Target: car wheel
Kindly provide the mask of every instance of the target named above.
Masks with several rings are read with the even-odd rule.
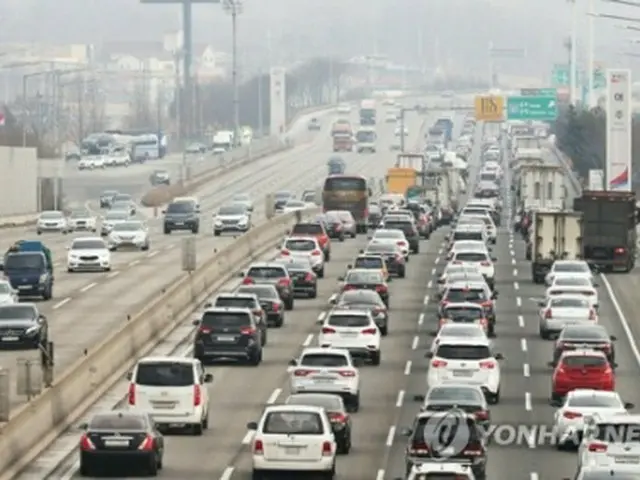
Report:
[[[325,274],[324,267],[322,268],[318,271],[318,277],[320,278],[324,278]]]
[[[309,298],[313,299],[317,298],[318,293],[317,288],[313,290],[312,291],[309,295]]]
[[[198,436],[202,435],[203,431],[203,427],[202,423],[197,423],[190,426],[192,435],[197,436]]]
[[[294,301],[293,297],[292,297],[284,301],[285,307],[285,309],[289,311],[294,309]]]
[[[376,351],[378,352],[373,352],[371,355],[371,360],[373,365],[375,366],[379,366],[381,361],[381,351]]]

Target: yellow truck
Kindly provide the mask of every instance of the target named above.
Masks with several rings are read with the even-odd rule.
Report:
[[[387,193],[406,195],[408,189],[417,185],[417,178],[423,167],[424,155],[416,154],[401,153],[397,157],[396,163],[394,167],[388,169],[386,177],[386,183]]]

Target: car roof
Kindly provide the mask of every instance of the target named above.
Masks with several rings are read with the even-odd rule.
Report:
[[[300,412],[312,412],[322,414],[326,411],[323,407],[308,405],[286,404],[281,404],[279,405],[267,405],[263,411],[263,415],[274,412],[289,412],[293,411]]]
[[[620,399],[620,395],[615,391],[610,391],[590,389],[576,389],[568,392],[567,396],[573,398],[580,397],[578,398],[591,397],[609,397],[615,399]]]
[[[365,310],[353,309],[346,310],[338,309],[332,309],[329,313],[325,318],[326,321],[333,316],[360,316],[369,318],[370,316],[369,312]]]
[[[285,239],[285,242],[292,240],[293,241],[313,241],[311,242],[317,243],[317,238],[313,236],[290,236]]]
[[[257,298],[257,297],[254,293],[240,292],[222,292],[224,293],[220,293],[214,298],[217,299],[223,297],[234,297],[234,298],[238,297],[242,298],[243,297]]]
[[[146,363],[172,363],[193,364],[199,360],[191,357],[175,356],[149,356],[141,358],[137,361],[137,364]]]
[[[282,264],[274,262],[255,262],[257,263],[252,263],[248,268],[248,269],[255,268],[263,268],[272,267],[285,269],[285,268]]]
[[[472,302],[451,302],[442,307],[445,309],[453,307],[462,308],[467,308],[480,310],[484,308],[482,306]]]
[[[240,307],[229,307],[217,306],[213,306],[206,309],[206,313],[236,313],[249,314],[251,309]]]
[[[478,337],[468,338],[462,337],[458,338],[448,339],[448,341],[446,337],[439,342],[438,347],[445,345],[452,346],[470,346],[485,346],[489,347],[491,343],[488,338]]]
[[[104,244],[104,240],[102,237],[96,236],[88,236],[86,237],[77,237],[72,239],[72,243],[76,242],[77,241],[81,241],[98,240],[102,241]]]
[[[311,347],[307,347],[300,353],[300,357],[309,354],[329,354],[345,356],[350,358],[350,354],[348,350],[344,349],[336,348]]]

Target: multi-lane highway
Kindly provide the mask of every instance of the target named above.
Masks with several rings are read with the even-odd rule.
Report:
[[[358,239],[334,244],[331,262],[327,266],[325,279],[321,280],[318,299],[297,302],[295,310],[288,313],[285,329],[272,331],[263,364],[257,369],[230,367],[210,367],[216,378],[211,389],[211,429],[201,438],[178,436],[167,437],[167,454],[162,475],[168,478],[248,478],[250,468],[246,444],[249,438],[245,423],[258,415],[264,403],[283,400],[287,394],[285,369],[288,361],[298,353],[303,345],[313,344],[317,329],[316,320],[327,310],[328,300],[337,287],[337,279],[345,270],[348,263],[367,242],[361,235]],[[382,366],[378,369],[364,369],[363,374],[363,410],[355,416],[354,452],[340,461],[339,471],[341,478],[374,478],[381,467],[389,425],[393,423],[397,411],[395,405],[405,382],[403,374],[412,339],[417,331],[417,319],[423,307],[423,300],[431,274],[425,265],[435,259],[433,252],[422,254],[412,261],[407,278],[393,283],[391,334],[384,341]],[[259,201],[266,192],[286,188],[296,191],[317,186],[326,173],[326,160],[332,155],[329,136],[325,128],[313,144],[289,155],[289,161],[268,160],[260,170],[252,167],[253,174],[237,175],[235,183],[224,181],[226,187],[207,186],[207,191],[215,191],[209,202],[242,190],[252,190]],[[395,124],[381,124],[378,128],[378,153],[371,155],[344,154],[348,170],[377,178],[383,177],[387,167],[393,165],[395,154],[390,152]],[[147,263],[155,265],[145,267],[143,262],[131,268],[154,270],[179,268],[177,254],[165,250]],[[417,145],[422,125],[431,125],[436,115],[421,117],[412,113],[406,119],[409,130],[409,145]],[[60,443],[33,465],[22,477],[29,478],[47,471],[62,448]],[[121,279],[121,296],[141,280],[132,274],[130,280]],[[92,304],[88,297],[69,300],[67,307]],[[202,238],[200,252],[205,248],[205,241],[215,248],[217,240]],[[92,300],[114,306],[113,299]],[[56,471],[55,476],[65,478],[63,468]],[[352,476],[356,466],[365,472]],[[71,433],[71,443],[77,441],[77,434]],[[157,258],[174,254],[173,260]],[[263,211],[262,205],[257,203],[258,215]],[[159,347],[167,349],[168,341]]]

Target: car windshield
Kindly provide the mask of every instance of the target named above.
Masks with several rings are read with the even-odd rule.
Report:
[[[247,308],[251,309],[255,307],[256,303],[254,299],[250,297],[230,296],[220,296],[216,298],[215,307],[226,307]]]
[[[201,326],[224,328],[239,328],[252,325],[249,315],[244,312],[224,312],[205,312],[202,317],[201,322]]]
[[[589,270],[587,265],[579,263],[555,263],[552,267],[553,273],[587,273]]]
[[[340,314],[331,314],[328,319],[327,324],[333,326],[354,328],[365,327],[370,325],[370,321],[368,317],[361,315],[353,315],[338,313]]]
[[[483,241],[483,231],[457,231],[454,233],[453,240],[456,241],[472,240]]]
[[[269,286],[242,286],[235,290],[239,293],[248,293],[255,294],[259,299],[272,300],[279,299],[279,296],[275,287]]]
[[[487,254],[481,251],[475,252],[471,252],[465,251],[467,252],[460,252],[455,255],[455,261],[470,262],[483,262],[487,261]]]
[[[428,400],[433,401],[437,401],[460,400],[468,402],[475,402],[482,403],[483,399],[482,394],[475,389],[467,387],[450,385],[446,385],[440,386],[431,389],[428,394]]]
[[[480,289],[455,289],[453,288],[448,290],[446,297],[446,301],[453,303],[476,302],[482,301],[483,302],[489,300],[489,299],[484,290]]]
[[[328,353],[307,353],[309,354],[304,354],[300,361],[300,366],[319,367],[345,367],[350,365],[347,359],[344,355],[340,355]]]
[[[218,214],[219,215],[243,215],[246,211],[246,207],[243,205],[230,205],[228,206],[224,206],[219,209]]]
[[[10,305],[0,307],[0,320],[5,320],[12,319],[10,320],[21,319],[31,319],[35,318],[35,311],[33,307],[26,305]]]
[[[176,213],[181,214],[188,213],[192,213],[194,210],[193,204],[189,202],[176,202],[169,204],[166,210],[167,213]]]
[[[268,267],[251,267],[247,273],[247,277],[259,279],[275,279],[287,277],[285,268],[279,267]]]
[[[44,268],[45,262],[43,255],[40,253],[21,253],[17,254],[10,254],[5,257],[4,270],[15,270],[19,269],[34,270],[40,270]]]
[[[106,414],[104,415],[97,415],[91,419],[88,426],[88,430],[100,430],[123,431],[143,431],[147,429],[147,423],[143,417],[139,415],[123,414]]]
[[[113,230],[115,232],[132,232],[141,231],[143,228],[141,223],[139,222],[126,222],[124,223],[120,223],[116,225],[114,225]]]
[[[485,282],[484,277],[480,273],[476,272],[456,272],[458,273],[449,274],[447,277],[448,282],[451,284],[461,282]]]
[[[373,270],[368,270],[364,271],[353,271],[348,273],[345,279],[345,283],[352,284],[378,284],[383,283],[383,278],[381,273],[377,271]]]
[[[315,412],[287,411],[279,411],[277,412],[271,412],[267,414],[262,430],[263,434],[284,434],[307,435],[319,435],[323,433],[323,424],[320,415]]]
[[[594,394],[592,395],[577,395],[569,396],[565,406],[569,407],[588,408],[623,408],[623,405],[619,398],[609,395],[602,395]]]
[[[382,269],[384,266],[384,260],[380,257],[358,257],[355,261],[354,266],[355,268],[376,269]]]
[[[484,318],[484,313],[481,308],[477,308],[470,306],[451,306],[445,308],[444,313],[445,318],[452,318],[479,319]]]
[[[550,306],[557,308],[589,308],[590,306],[589,302],[585,299],[577,298],[555,298],[550,300]]]
[[[323,407],[328,411],[343,411],[343,403],[340,397],[336,395],[324,394],[325,395],[303,394],[292,395],[287,399],[286,404],[293,405],[307,405]]]
[[[458,337],[462,338],[467,337],[485,337],[486,335],[482,329],[482,328],[475,324],[452,323],[443,325],[438,334],[439,337]]]
[[[80,219],[91,218],[91,216],[89,212],[85,211],[75,211],[70,214],[70,218],[76,219]]]
[[[91,250],[106,249],[106,246],[103,240],[99,239],[87,239],[85,240],[74,240],[71,247],[71,250]]]
[[[126,212],[112,212],[106,214],[105,219],[107,221],[126,220],[129,218],[129,214]]]
[[[64,216],[61,212],[53,211],[51,212],[42,212],[40,215],[40,219],[47,220],[59,220],[64,218]]]
[[[189,386],[194,384],[194,375],[192,363],[172,362],[167,361],[165,362],[142,362],[137,365],[135,377],[135,382],[137,385],[152,386],[168,386],[180,387]]]
[[[438,346],[436,356],[440,358],[452,360],[480,360],[489,358],[492,356],[489,347],[485,345],[441,345]]]

